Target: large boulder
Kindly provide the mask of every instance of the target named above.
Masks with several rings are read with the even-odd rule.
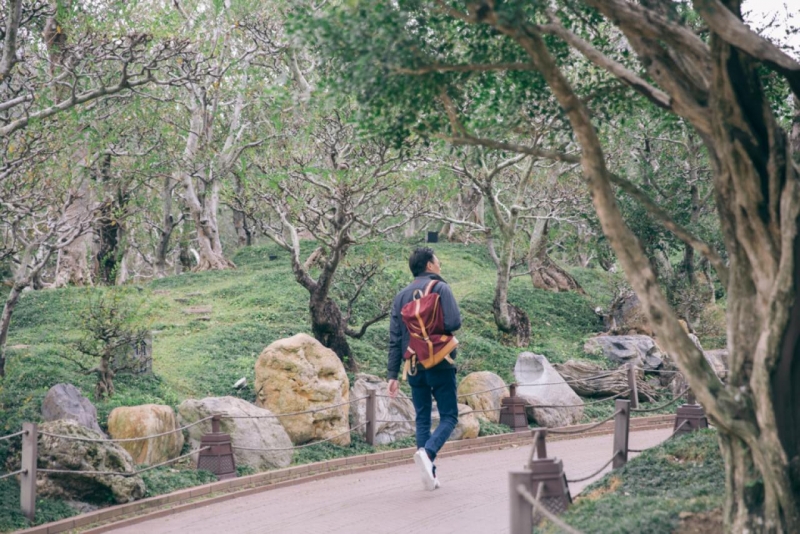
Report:
[[[71,420],[59,420],[42,423],[38,429],[40,433],[38,439],[38,469],[69,470],[75,473],[61,474],[51,474],[41,473],[37,479],[37,496],[42,497],[50,497],[59,499],[87,502],[95,504],[126,503],[143,497],[146,489],[142,478],[135,474],[135,464],[130,454],[117,444],[106,442],[87,442],[49,436],[44,433],[62,436],[70,436],[94,439],[103,439],[102,435]],[[10,464],[19,465],[20,451],[11,455]],[[102,472],[125,473],[130,475],[107,475],[91,474],[87,472]]]
[[[564,426],[578,423],[583,416],[584,409],[582,399],[575,393],[544,356],[528,352],[524,352],[519,355],[515,365],[514,372],[515,380],[517,384],[516,394],[532,406],[527,409],[528,414],[535,422],[544,427],[553,427]],[[551,406],[564,406],[563,408]]]
[[[472,408],[464,404],[458,404],[458,409],[459,413],[458,422],[448,439],[453,440],[473,439],[479,437],[480,427],[480,423],[477,414],[473,413]],[[432,407],[432,418],[431,431],[435,430],[438,426],[440,419],[437,405],[434,403]]]
[[[278,414],[304,412],[349,402],[349,382],[341,361],[336,354],[309,335],[298,334],[290,338],[278,340],[267,347],[260,355],[255,366],[255,389],[257,393],[256,404]],[[281,418],[282,423],[293,443],[301,444],[316,440],[332,438],[332,442],[343,446],[350,445],[348,414],[348,405],[344,405],[316,412]]]
[[[655,370],[661,368],[663,364],[664,356],[652,338],[642,335],[626,335],[624,336],[600,336],[588,339],[584,346],[584,353],[598,357],[604,357],[619,367],[633,361],[637,367],[642,367],[646,370]]]
[[[635,292],[629,290],[623,292],[616,297],[611,304],[608,313],[604,318],[606,330],[613,334],[637,334],[652,335],[652,330],[646,315],[639,299]]]
[[[357,374],[351,393],[354,398],[367,397],[371,391],[375,391],[378,396],[376,400],[376,419],[381,422],[377,423],[375,443],[379,445],[384,445],[415,434],[415,411],[411,401],[403,392],[398,392],[398,396],[394,399],[388,398],[388,383],[376,376],[367,374]],[[361,401],[350,404],[350,415],[351,421],[355,428],[366,422],[366,401]],[[366,433],[366,428],[359,428],[358,432],[362,435]]]
[[[225,414],[233,417],[223,417],[221,421],[221,431],[230,435],[237,465],[248,466],[258,471],[289,466],[292,459],[291,440],[277,417],[272,417],[273,413],[236,397],[210,397],[199,400],[191,399],[182,402],[177,409],[180,425],[185,426],[215,414]],[[193,450],[199,449],[202,435],[211,432],[211,421],[207,420],[188,429],[188,439]],[[264,451],[244,450],[236,447],[252,449],[284,449]]]
[[[108,430],[113,439],[128,439],[167,433],[179,428],[175,414],[170,406],[149,404],[139,406],[115,408],[110,414],[108,420]],[[153,465],[161,463],[179,456],[184,444],[184,437],[181,430],[157,437],[144,440],[130,441],[119,444],[130,453],[136,464]]]
[[[468,374],[461,382],[458,387],[459,400],[476,411],[475,416],[480,419],[494,423],[498,423],[500,418],[500,410],[503,398],[509,396],[509,391],[501,377],[488,371],[481,371]]]
[[[75,421],[81,425],[105,436],[98,423],[96,409],[89,399],[83,396],[80,391],[73,384],[61,383],[50,388],[43,401],[41,410],[44,421],[69,420]]]

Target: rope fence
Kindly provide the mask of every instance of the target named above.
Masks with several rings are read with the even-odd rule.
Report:
[[[277,448],[256,448],[233,446],[233,450],[242,450],[260,452],[282,451],[302,449],[323,443],[328,442],[365,427],[369,423],[365,422],[361,424],[349,429],[346,431],[333,436],[331,436],[325,439],[291,447]]]
[[[367,396],[349,400],[350,401],[331,405],[320,408],[288,413],[263,415],[254,416],[250,415],[239,415],[221,414],[223,418],[230,419],[259,419],[280,418],[317,413],[355,403],[368,398]]]
[[[93,438],[77,436],[57,434],[40,431],[39,434],[43,436],[71,441],[78,441],[92,443],[126,443],[142,441],[161,437],[184,431],[213,419],[213,415],[199,419],[189,424],[161,433],[139,437],[114,439],[110,438]],[[288,417],[300,415],[316,413],[355,403],[366,399],[369,397],[360,397],[346,402],[309,410],[280,414],[274,414],[257,416],[221,414],[221,417],[228,419],[259,419]],[[4,439],[9,439],[25,434],[25,431],[21,431],[8,436],[0,437],[0,441]]]
[[[611,415],[605,419],[589,426],[584,428],[571,430],[557,429],[547,429],[549,433],[569,435],[570,434],[578,434],[590,431],[614,419],[618,414],[622,413],[619,409]]]
[[[539,500],[544,485],[540,483],[536,498],[522,485],[517,485],[516,490],[520,496],[530,504],[531,508],[531,514],[534,518],[537,513],[541,514],[559,528],[568,534],[583,534],[567,524],[543,505]]]
[[[227,453],[232,459],[234,451],[274,452],[300,450],[336,440],[353,432],[364,431],[367,443],[374,445],[379,423],[416,423],[416,419],[378,419],[378,398],[394,398],[370,390],[369,395],[330,405],[296,412],[262,415],[239,415],[228,413],[213,414],[168,431],[145,436],[125,438],[95,438],[38,431],[35,423],[24,423],[20,431],[0,437],[0,442],[22,437],[22,460],[19,470],[0,475],[0,480],[20,475],[21,507],[25,516],[33,521],[35,513],[37,473],[48,475],[71,475],[131,477],[196,456],[217,461],[219,466]],[[159,438],[188,430],[211,420],[211,431],[204,433],[200,448],[157,464],[129,471],[62,469],[54,468],[37,469],[38,436],[68,441],[117,444],[134,443]],[[647,409],[637,409],[635,379],[631,379],[635,367],[631,364],[626,367],[584,378],[542,383],[520,384],[514,383],[456,396],[461,399],[509,388],[514,395],[516,387],[551,386],[591,381],[627,371],[629,388],[608,397],[571,405],[544,405],[526,404],[524,400],[513,399],[499,408],[473,409],[474,414],[501,412],[515,420],[527,408],[563,409],[590,406],[616,400],[616,410],[606,418],[578,429],[557,429],[543,428],[542,431],[563,435],[576,435],[590,432],[616,418],[614,455],[594,472],[576,479],[564,479],[569,483],[583,482],[599,475],[612,464],[615,469],[626,463],[628,452],[643,452],[627,447],[627,435],[631,413],[647,413],[662,410],[676,403],[688,392],[688,388],[669,402]],[[366,400],[366,416],[363,422],[327,438],[300,445],[265,448],[238,446],[220,428],[221,420],[258,419],[278,419],[318,413],[354,404]],[[555,515],[527,490],[520,486],[526,493],[519,493],[533,506],[533,514],[539,513],[553,521]],[[668,439],[681,432],[689,421],[682,421]],[[617,435],[623,427],[626,441],[618,446]],[[219,476],[228,476],[227,471],[220,472],[210,469]],[[521,428],[527,430],[527,422],[523,420]],[[511,425],[513,429],[518,430],[516,422]],[[619,400],[627,395],[631,400]],[[441,417],[432,417],[433,422]]]
[[[592,401],[586,401],[582,404],[562,405],[540,405],[526,404],[525,407],[528,408],[562,408],[581,407],[598,404],[621,397],[622,396],[627,395],[632,391],[629,389],[617,394],[612,396],[601,399]]]
[[[675,398],[668,402],[658,406],[646,409],[638,409],[632,408],[630,412],[637,413],[649,413],[661,410],[672,405],[676,403],[684,397],[689,390],[688,386],[678,395]]]
[[[668,441],[676,436],[687,423],[688,425],[689,421],[685,420],[677,426],[670,436],[663,441]],[[641,453],[648,449],[638,449],[628,448],[628,452]]]
[[[589,381],[607,377],[618,373],[625,372],[626,368],[620,368],[615,370],[602,373],[588,377],[572,379],[565,379],[560,382],[536,383],[529,383],[525,384],[515,383],[507,383],[502,386],[479,391],[461,394],[456,397],[459,399],[491,392],[512,387],[538,387],[558,385]],[[387,398],[392,399],[395,398],[388,395],[375,395],[379,398]]]
[[[26,473],[28,471],[24,469],[20,469],[20,470],[13,472],[0,475],[0,480],[1,480],[15,476]]]
[[[23,430],[12,434],[0,437],[0,441],[6,441],[12,439],[16,437],[21,436],[26,434],[26,431]]]
[[[99,438],[89,438],[80,436],[62,435],[39,431],[39,435],[71,441],[77,441],[95,443],[126,443],[142,441],[152,439],[169,435],[189,429],[213,418],[213,416],[208,416],[187,425],[165,432],[157,434],[139,437],[114,439]]]
[[[598,475],[604,471],[614,460],[618,456],[622,454],[622,451],[617,451],[609,460],[598,469],[591,474],[577,479],[567,479],[567,483],[578,483],[586,481]]]

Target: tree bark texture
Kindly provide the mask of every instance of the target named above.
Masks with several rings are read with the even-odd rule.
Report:
[[[580,293],[584,293],[583,289],[575,278],[553,261],[547,252],[547,247],[549,240],[549,219],[536,219],[531,237],[528,259],[528,268],[534,288],[558,292],[565,291],[576,291]]]
[[[162,278],[167,276],[168,262],[168,257],[170,249],[170,241],[174,230],[178,223],[172,215],[174,181],[171,176],[165,176],[164,183],[161,192],[162,218],[161,226],[158,229],[158,241],[156,245],[154,264],[154,273],[157,278]]]
[[[311,292],[309,306],[312,325],[312,332],[315,338],[326,347],[334,351],[350,372],[358,372],[358,367],[347,339],[347,326],[340,308],[335,302],[320,292]]]
[[[95,229],[99,243],[96,258],[97,273],[96,278],[105,285],[113,285],[119,283],[127,278],[127,272],[124,263],[127,246],[125,227],[126,214],[130,197],[123,183],[115,182],[110,174],[112,159],[111,154],[106,154],[101,160],[97,174],[97,181],[104,192],[104,198],[98,209]]]
[[[186,169],[182,169],[176,172],[176,180],[183,184],[185,202],[196,229],[199,259],[195,269],[199,271],[208,270],[223,270],[236,267],[233,263],[225,257],[223,252],[218,229],[219,182],[216,177],[204,175],[203,171],[196,171],[203,175],[203,179],[199,181],[202,185],[202,189],[198,190],[192,172]],[[201,139],[209,126],[206,122],[206,112],[204,108],[195,103],[192,112],[190,129],[188,133],[184,152],[183,165],[194,167]]]
[[[93,285],[92,273],[93,270],[89,263],[89,258],[95,259],[94,246],[94,233],[90,231],[82,233],[67,246],[59,249],[54,282],[54,287],[58,288],[70,285],[79,286]],[[83,179],[78,194],[78,199],[67,209],[66,218],[77,222],[91,220],[94,207],[94,193],[88,179]],[[65,227],[64,234],[72,232],[73,228]]]
[[[14,284],[6,299],[0,318],[0,377],[5,377],[6,354],[5,352],[12,315],[24,288],[17,284]]]
[[[661,343],[672,356],[718,431],[726,466],[726,529],[733,532],[798,532],[799,455],[796,418],[800,408],[800,385],[794,370],[798,366],[796,329],[799,248],[797,233],[800,210],[800,176],[787,134],[777,123],[762,85],[759,70],[765,67],[784,75],[796,95],[800,93],[800,65],[742,24],[739,0],[694,0],[694,5],[708,26],[711,37],[708,45],[689,29],[642,5],[620,0],[584,0],[623,32],[660,89],[627,75],[617,75],[662,108],[682,116],[696,129],[708,150],[712,165],[717,205],[729,260],[727,267],[729,382],[722,385],[698,348],[692,343],[660,290],[648,258],[621,215],[611,183],[616,181],[609,169],[588,108],[575,92],[547,48],[539,27],[508,23],[490,10],[481,13],[481,19],[518,42],[541,73],[567,116],[582,150],[581,163],[604,232],[639,298]],[[598,60],[585,56],[613,73],[626,69],[607,60]]]
[[[511,277],[511,263],[513,256],[513,240],[506,238],[503,243],[499,258],[494,252],[493,241],[489,241],[490,252],[497,266],[497,278],[495,288],[495,294],[492,307],[495,321],[498,330],[512,339],[512,343],[519,348],[529,345],[531,332],[530,321],[524,310],[508,302],[508,290]]]
[[[347,244],[331,251],[323,261],[320,248],[311,254],[322,260],[320,276],[315,281],[308,273],[307,267],[300,260],[300,251],[299,240],[296,229],[292,227],[289,231],[291,233],[290,242],[292,257],[292,268],[296,279],[309,293],[309,309],[312,326],[312,332],[315,338],[326,347],[332,349],[351,372],[357,372],[358,367],[351,349],[347,340],[347,323],[340,308],[329,296],[335,273],[341,261],[347,254]]]

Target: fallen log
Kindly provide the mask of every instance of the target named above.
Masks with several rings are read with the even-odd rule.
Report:
[[[623,392],[629,389],[627,374],[622,367],[619,372],[598,378],[590,378],[608,372],[597,365],[587,362],[570,360],[563,364],[554,364],[554,368],[568,383],[571,388],[580,396],[589,397],[612,396]],[[636,371],[636,378],[638,393],[639,401],[651,402],[658,399],[658,391],[650,384],[644,380],[643,371]]]

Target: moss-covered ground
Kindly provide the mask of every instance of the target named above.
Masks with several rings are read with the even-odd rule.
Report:
[[[112,398],[96,402],[101,427],[114,407],[152,403],[176,406],[186,398],[232,395],[253,401],[254,364],[261,351],[273,341],[301,332],[310,332],[306,291],[294,281],[287,254],[273,245],[241,249],[234,258],[236,270],[184,274],[144,283],[128,289],[144,302],[153,336],[153,375],[134,377],[122,375],[115,380],[116,393]],[[0,433],[15,432],[23,421],[39,421],[41,402],[49,387],[61,382],[74,383],[87,397],[92,397],[94,378],[64,358],[80,335],[80,314],[91,293],[101,289],[69,288],[25,293],[15,313],[9,339],[7,375],[0,385]],[[594,307],[607,307],[620,280],[616,275],[588,269],[571,269],[587,293],[555,293],[534,289],[526,276],[512,281],[509,300],[530,314],[532,331],[529,349],[544,355],[553,363],[584,357],[582,343],[604,327]],[[463,312],[459,366],[462,374],[487,369],[510,381],[519,348],[504,345],[495,327],[491,312],[495,269],[483,247],[440,243],[435,249],[443,264],[443,275],[451,285]],[[406,259],[413,245],[388,243],[353,249],[348,260],[355,262],[366,256],[383,264],[387,287],[394,288],[408,280]],[[373,326],[362,339],[350,342],[361,371],[385,376],[388,319]],[[356,439],[346,448],[323,444],[296,453],[295,464],[372,451],[368,445]],[[203,482],[202,475],[188,475],[173,469],[155,472],[146,479],[151,494]],[[0,481],[0,531],[19,527],[12,480]],[[58,503],[43,504],[41,517],[53,519],[70,510]],[[600,406],[586,409],[586,421],[610,414],[613,408]],[[211,313],[185,313],[191,307],[211,307]],[[232,385],[244,376],[249,386],[236,390]],[[503,431],[496,425],[482,428],[483,434]],[[5,458],[5,445],[0,442],[0,461]],[[314,243],[304,244],[310,251]]]
[[[670,440],[646,451],[619,470],[607,475],[584,490],[573,506],[562,517],[568,524],[586,534],[668,534],[682,532],[685,526],[682,522],[693,517],[713,516],[722,507],[724,499],[724,467],[715,430],[704,430]],[[561,531],[551,525],[541,525],[537,532],[555,533]],[[721,530],[708,530],[715,533]]]

